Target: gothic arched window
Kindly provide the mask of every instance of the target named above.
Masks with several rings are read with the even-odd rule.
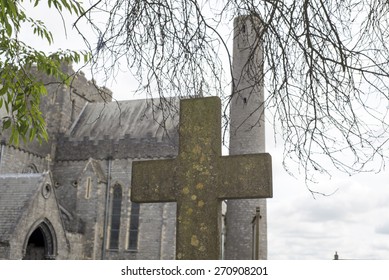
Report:
[[[136,203],[132,203],[131,208],[130,220],[129,237],[128,249],[131,250],[136,250],[137,248],[138,240],[139,224],[139,220],[140,204]]]
[[[116,184],[113,188],[112,200],[111,219],[110,235],[110,239],[109,248],[112,249],[118,249],[119,247],[119,241],[120,223],[121,215],[122,193],[122,189],[120,185]]]

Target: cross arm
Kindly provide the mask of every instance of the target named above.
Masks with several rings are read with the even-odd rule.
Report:
[[[175,166],[174,159],[165,160],[136,161],[132,163],[131,197],[131,201],[139,203],[148,202],[174,202],[176,197],[174,183],[174,173]]]
[[[221,184],[219,192],[219,198],[224,199],[238,199],[261,198],[268,198],[272,197],[272,169],[271,156],[267,152],[262,154],[252,154],[231,156],[221,157],[221,163],[222,173],[220,179]]]

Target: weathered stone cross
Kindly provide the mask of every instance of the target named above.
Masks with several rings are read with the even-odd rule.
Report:
[[[272,180],[271,157],[268,153],[232,156],[221,156],[221,103],[219,98],[215,97],[183,100],[180,105],[179,152],[176,159],[133,162],[131,200],[138,203],[147,202],[177,202],[177,214],[176,259],[220,259],[221,221],[221,199],[265,198],[272,197]]]

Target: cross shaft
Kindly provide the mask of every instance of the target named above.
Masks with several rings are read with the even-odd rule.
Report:
[[[180,104],[179,151],[176,159],[146,161],[133,162],[131,200],[135,202],[177,202],[177,230],[176,259],[220,259],[220,250],[221,228],[220,224],[221,200],[226,199],[255,198],[266,198],[272,196],[272,182],[271,157],[268,153],[247,155],[227,156],[221,156],[221,108],[220,99],[216,97],[183,100]]]

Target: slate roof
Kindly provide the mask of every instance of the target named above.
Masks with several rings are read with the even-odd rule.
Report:
[[[134,100],[105,103],[90,103],[85,106],[80,115],[73,125],[65,135],[59,139],[57,149],[56,160],[86,160],[90,158],[99,159],[106,159],[110,157],[115,159],[134,158],[173,157],[177,156],[178,144],[178,123],[179,115],[178,113],[179,99],[167,99],[162,102],[158,99],[150,100],[141,99],[143,100]]]
[[[44,173],[42,174],[14,174],[0,175],[0,241],[8,241],[18,223],[19,220],[24,211],[28,208],[33,199],[32,199],[42,185],[48,175]]]

